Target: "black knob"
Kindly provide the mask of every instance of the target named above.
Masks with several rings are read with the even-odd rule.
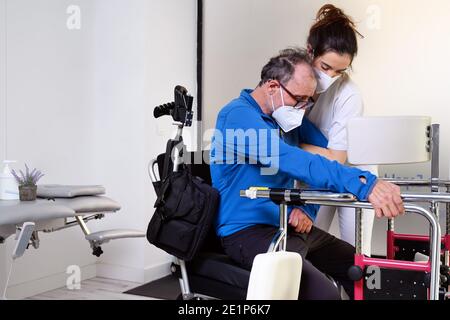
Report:
[[[103,251],[101,247],[96,247],[93,249],[93,253],[92,254],[98,257],[100,257],[103,253]]]
[[[358,266],[353,266],[349,268],[348,273],[348,277],[353,281],[358,281],[362,279],[363,279],[364,275],[362,268]]]
[[[448,282],[448,277],[444,275],[440,275],[440,286],[445,287],[443,286],[447,286]]]

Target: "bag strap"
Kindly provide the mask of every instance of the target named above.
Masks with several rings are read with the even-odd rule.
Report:
[[[164,159],[163,173],[163,177],[161,177],[162,182],[163,181],[168,177],[169,173],[170,164],[172,163],[172,171],[173,169],[173,165],[171,157],[172,156],[172,152],[176,145],[184,143],[183,142],[182,136],[181,138],[180,136],[179,141],[173,140],[169,140],[166,147],[166,151]],[[184,170],[184,166],[181,167],[177,169],[179,169],[178,171],[183,168]]]
[[[172,161],[171,158],[173,148],[174,144],[173,140],[169,140],[167,143],[166,148],[166,152],[164,158],[163,173],[161,179],[161,181],[163,181],[167,178],[169,171],[170,162]]]

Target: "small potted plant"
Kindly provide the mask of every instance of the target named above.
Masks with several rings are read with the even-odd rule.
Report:
[[[37,183],[44,175],[38,169],[34,169],[30,172],[29,168],[25,163],[26,170],[25,174],[22,170],[19,170],[19,174],[14,170],[10,170],[19,185],[19,193],[20,201],[32,201],[36,200],[37,196]]]

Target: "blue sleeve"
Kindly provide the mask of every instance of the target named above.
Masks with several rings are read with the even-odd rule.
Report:
[[[275,175],[279,173],[283,173],[294,179],[301,181],[314,188],[318,188],[340,193],[350,193],[356,196],[360,201],[366,201],[372,188],[378,178],[369,172],[360,170],[356,168],[344,166],[335,161],[332,162],[321,156],[311,154],[297,147],[291,146],[284,142],[278,135],[278,131],[268,125],[259,114],[247,107],[242,107],[234,109],[227,114],[221,125],[217,127],[214,139],[216,139],[215,143],[222,155],[227,154],[227,162],[236,163],[235,158],[251,162],[241,162],[237,164],[248,163],[271,169],[261,174],[268,175]],[[247,136],[243,139],[237,138],[233,133],[239,131]],[[360,182],[362,177],[366,178],[366,183]],[[216,154],[215,162],[220,158]],[[231,153],[233,160],[228,157]],[[218,141],[219,137],[222,141]]]
[[[305,117],[303,120],[302,125],[297,129],[299,137],[300,142],[303,143],[320,147],[327,148],[329,142],[327,138],[323,134],[310,120]]]
[[[320,207],[319,205],[306,205],[302,206],[293,206],[293,208],[297,208],[302,210],[311,220],[313,223],[316,220],[318,211],[319,211]]]

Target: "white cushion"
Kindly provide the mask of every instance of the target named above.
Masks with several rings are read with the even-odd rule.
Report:
[[[302,268],[302,258],[298,253],[286,252],[277,252],[271,253],[261,254],[255,257],[251,271],[247,295],[247,300],[297,300],[299,293]]]

